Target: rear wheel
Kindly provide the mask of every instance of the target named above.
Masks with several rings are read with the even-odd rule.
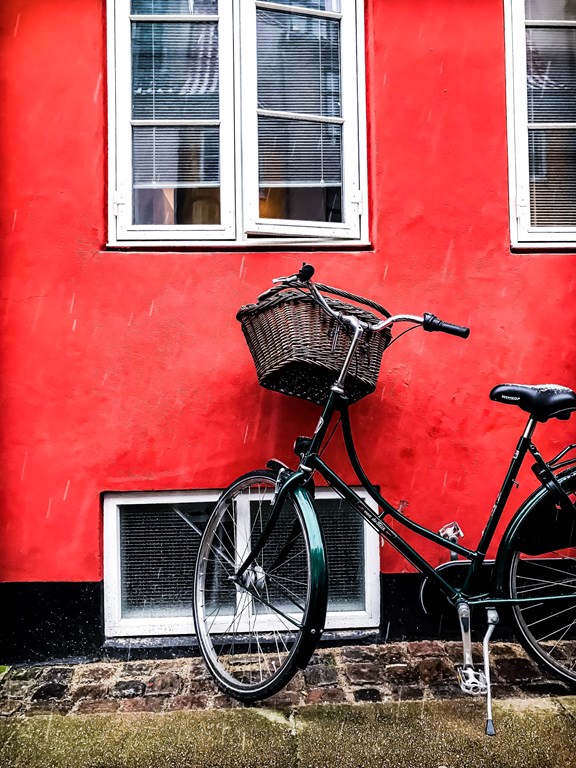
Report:
[[[310,636],[310,624],[325,607],[325,596],[316,589],[319,566],[311,555],[310,542],[320,536],[315,517],[304,515],[297,498],[289,492],[264,548],[240,578],[236,572],[256,542],[271,513],[276,480],[275,472],[257,470],[239,478],[223,493],[209,519],[200,544],[195,576],[194,617],[199,645],[206,663],[221,690],[243,701],[252,701],[265,698],[280,690],[308,660],[314,649],[315,637]]]
[[[549,493],[518,526],[511,540],[510,565],[508,575],[508,597],[531,600],[512,607],[512,614],[516,624],[520,641],[534,659],[553,674],[572,685],[576,684],[576,512],[563,510]],[[576,474],[562,480],[564,489],[574,503],[576,488]]]

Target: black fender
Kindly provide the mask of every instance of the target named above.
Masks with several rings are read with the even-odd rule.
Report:
[[[557,544],[546,535],[546,531],[542,526],[545,521],[541,514],[552,505],[558,515],[566,520],[566,524],[572,528],[574,524],[574,519],[570,512],[559,505],[557,495],[547,487],[540,487],[533,492],[521,505],[509,523],[504,533],[499,546],[495,562],[494,573],[494,580],[495,595],[500,598],[507,597],[507,587],[505,580],[509,570],[514,551],[513,546],[514,541],[518,536],[523,545],[523,550],[526,554],[536,556],[550,551],[557,548]],[[561,487],[572,481],[576,481],[576,469],[572,468],[555,476]]]

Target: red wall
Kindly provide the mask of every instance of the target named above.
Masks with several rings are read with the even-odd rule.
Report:
[[[366,466],[392,500],[409,499],[408,514],[436,528],[456,518],[466,533],[465,543],[475,543],[524,419],[518,411],[488,402],[488,389],[500,381],[557,382],[576,387],[576,306],[572,292],[574,255],[511,254],[509,243],[502,0],[367,0],[369,155],[372,251],[301,253],[192,252],[148,253],[105,250],[105,35],[103,0],[12,0],[1,7],[0,153],[3,172],[0,219],[2,240],[1,283],[2,508],[0,526],[0,578],[5,581],[98,580],[102,575],[102,531],[100,497],[102,491],[223,487],[240,472],[262,465],[272,455],[290,461],[293,436],[310,432],[318,408],[260,389],[234,313],[240,305],[254,300],[275,275],[293,272],[304,258],[315,264],[319,280],[379,299],[393,311],[430,312],[473,327],[469,341],[413,333],[386,354],[377,393],[353,408]],[[542,429],[541,448],[548,454],[576,436],[573,424],[555,423]],[[384,571],[405,568],[391,550],[383,552]],[[518,502],[533,484],[527,475],[513,497]],[[432,560],[440,562],[441,552],[430,546]],[[339,445],[329,450],[338,462]]]

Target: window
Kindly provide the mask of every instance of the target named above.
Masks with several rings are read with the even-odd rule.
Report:
[[[509,126],[512,245],[573,247],[576,243],[576,0],[506,0],[509,91]]]
[[[104,570],[105,632],[107,637],[162,636],[192,634],[194,630],[192,614],[193,578],[200,533],[218,496],[218,491],[188,491],[184,492],[107,494],[104,501]],[[329,570],[329,596],[327,629],[362,628],[377,627],[379,623],[379,539],[377,534],[330,489],[316,488],[316,503],[326,541]],[[370,506],[376,507],[363,490],[357,491]]]
[[[108,0],[109,15],[110,245],[194,244],[222,241],[243,244],[256,240],[367,240],[367,230],[361,194],[365,186],[365,117],[363,113],[363,1],[349,0]]]

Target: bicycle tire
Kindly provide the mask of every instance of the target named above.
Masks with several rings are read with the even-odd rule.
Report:
[[[253,546],[269,515],[276,482],[276,473],[266,470],[256,470],[240,477],[221,495],[208,521],[201,540],[195,572],[194,597],[194,618],[198,642],[206,664],[220,690],[243,702],[251,702],[267,698],[281,689],[308,663],[323,630],[327,598],[327,576],[323,540],[315,513],[306,514],[297,492],[308,494],[300,489],[289,493],[266,543],[256,562],[245,573],[240,584],[235,580],[234,573],[248,553],[248,545]]]
[[[571,686],[576,685],[576,514],[563,509],[552,493],[539,490],[524,505],[526,512],[513,518],[505,537],[508,546],[504,579],[506,597],[512,598],[550,598],[541,602],[515,604],[510,608],[519,641],[530,656],[543,668]],[[563,488],[573,501],[576,496],[576,473],[572,472],[558,478]]]

